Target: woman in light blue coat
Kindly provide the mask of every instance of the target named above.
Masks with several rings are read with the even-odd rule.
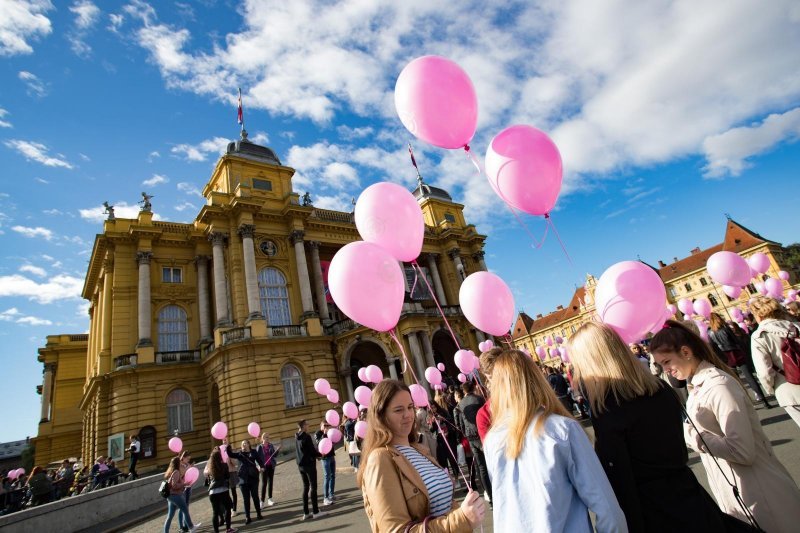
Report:
[[[579,533],[593,531],[588,510],[596,514],[595,528],[599,532],[628,532],[626,520],[604,471],[583,429],[566,411],[530,357],[517,350],[507,350],[497,356],[489,378],[493,424],[484,441],[487,464],[493,488],[493,522],[496,531],[538,531]]]

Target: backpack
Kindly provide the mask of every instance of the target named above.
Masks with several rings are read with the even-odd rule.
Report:
[[[783,338],[781,344],[781,353],[783,366],[783,370],[776,369],[779,373],[783,374],[787,382],[796,385],[800,385],[800,342],[797,337],[800,335],[796,326],[792,326],[786,337]]]
[[[169,481],[165,479],[161,483],[159,487],[159,494],[164,498],[168,498],[170,494],[170,488]]]

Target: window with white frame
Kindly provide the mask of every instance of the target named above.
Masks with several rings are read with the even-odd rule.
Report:
[[[174,305],[168,305],[161,309],[158,316],[158,338],[157,343],[159,352],[188,351],[188,325],[186,312],[180,306]]]
[[[182,269],[179,267],[162,267],[162,283],[182,283]]]
[[[192,415],[192,400],[191,396],[186,390],[180,389],[174,389],[167,397],[166,403],[167,411],[167,428],[168,434],[172,435],[177,431],[180,433],[185,433],[193,430]]]
[[[281,370],[281,380],[283,385],[286,408],[291,408],[305,405],[305,399],[302,375],[299,369],[295,365],[289,364],[285,364]]]
[[[288,291],[284,275],[277,269],[269,267],[263,269],[259,272],[258,279],[261,309],[269,325],[274,326],[291,325],[292,323],[289,302]]]

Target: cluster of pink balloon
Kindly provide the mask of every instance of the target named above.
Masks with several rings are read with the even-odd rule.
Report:
[[[318,378],[314,383],[314,388],[317,393],[321,395],[326,397],[330,402],[334,404],[339,404],[340,398],[338,391],[332,388],[330,384],[326,379],[322,378]]]
[[[359,368],[357,373],[358,377],[362,382],[367,383],[371,383],[376,384],[381,382],[384,378],[382,371],[377,365],[368,365],[368,366]]]
[[[19,468],[12,470],[8,471],[7,476],[8,478],[13,480],[18,478],[26,473],[25,469],[23,468]]]
[[[723,285],[723,292],[731,298],[738,298],[742,292],[743,287],[750,283],[751,279],[756,279],[755,288],[761,294],[779,300],[783,298],[784,285],[783,281],[789,281],[790,275],[787,271],[779,270],[777,278],[769,277],[765,280],[758,280],[758,276],[767,272],[771,265],[768,256],[763,253],[755,253],[746,260],[734,252],[722,251],[714,254],[707,261],[707,270],[713,281]]]

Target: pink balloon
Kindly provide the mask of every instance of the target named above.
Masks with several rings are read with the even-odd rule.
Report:
[[[394,97],[396,111],[403,125],[415,136],[431,144],[442,148],[453,149],[464,147],[470,142],[476,131],[478,114],[478,104],[474,88],[468,75],[454,62],[442,57],[429,55],[415,59],[405,66],[397,80]]]
[[[340,430],[336,428],[332,428],[328,430],[327,435],[333,444],[335,444],[342,440],[342,434]]]
[[[670,304],[668,305],[667,306],[667,310],[668,310],[670,314],[669,316],[674,316],[677,312],[678,309],[677,308],[674,304]]]
[[[413,261],[418,257],[422,249],[425,227],[422,211],[415,197],[404,187],[390,182],[380,182],[369,186],[362,192],[357,201],[354,215],[356,227],[364,240],[380,246],[399,261]]]
[[[555,347],[550,350],[551,357],[556,357],[560,356],[560,351],[558,347]]]
[[[429,402],[428,399],[428,395],[424,388],[418,384],[414,383],[409,386],[412,398],[416,407],[423,407],[428,406]]]
[[[753,279],[757,279],[758,277],[758,272],[752,268],[752,265],[750,268],[750,278]]]
[[[363,439],[367,436],[367,421],[360,420],[356,422],[354,429],[355,435],[362,439]]]
[[[542,346],[538,346],[535,351],[541,360],[544,360],[546,357],[546,349]]]
[[[775,278],[770,278],[764,281],[764,286],[767,292],[767,294],[773,298],[781,298],[783,291],[783,282]]]
[[[321,395],[326,395],[330,392],[331,388],[330,383],[326,379],[322,378],[317,378],[314,383],[314,388],[317,393]]]
[[[362,405],[368,406],[370,402],[372,391],[368,387],[364,386],[358,386],[354,392],[354,396],[357,402]]]
[[[798,294],[798,291],[794,289],[790,289],[787,293],[787,296],[792,300],[796,299]]]
[[[331,295],[339,309],[348,317],[358,323],[378,331],[388,331],[398,324],[405,293],[405,279],[397,260],[380,246],[362,241],[356,241],[343,246],[334,256],[330,264],[328,281]]]
[[[26,474],[26,472],[25,468],[19,468],[15,470],[16,476],[18,478]]]
[[[764,282],[756,282],[754,285],[758,293],[762,295],[767,295],[768,291],[766,287]]]
[[[790,277],[790,273],[784,270],[782,270],[778,272],[778,276],[781,280],[785,281],[789,281]]]
[[[513,295],[504,281],[498,276],[492,273],[484,271],[479,271],[471,274],[462,282],[459,292],[459,298],[462,311],[469,322],[482,331],[499,336],[507,334],[515,316],[515,307]]]
[[[437,364],[437,368],[440,372],[444,372],[446,367],[445,366],[443,363],[439,363]]]
[[[454,362],[461,372],[465,374],[469,374],[473,369],[474,360],[467,350],[462,350],[457,351],[454,356]]]
[[[188,468],[184,474],[184,482],[191,485],[198,479],[200,474],[198,469],[193,466]]]
[[[704,321],[700,320],[695,320],[695,324],[696,324],[698,328],[700,333],[700,337],[705,341],[708,342],[709,338],[708,333],[708,328]]]
[[[510,206],[533,215],[544,215],[550,212],[555,204],[561,189],[563,172],[561,156],[555,144],[545,133],[531,126],[523,125],[514,125],[503,130],[494,137],[488,146],[485,161],[486,175],[492,187],[501,199]]]
[[[467,380],[467,378],[465,374],[461,373],[459,373],[457,377],[458,381],[462,383],[465,383]]]
[[[492,340],[486,340],[479,343],[479,350],[482,354],[483,353],[490,350],[494,347],[494,344]]]
[[[342,409],[345,416],[350,419],[358,419],[358,409],[356,405],[352,402],[348,402],[343,403]]]
[[[181,439],[177,437],[171,437],[168,442],[168,448],[174,453],[180,453],[183,447],[183,444]]]
[[[742,321],[743,317],[743,314],[740,308],[733,308],[730,313],[733,318],[738,322]]]
[[[16,469],[14,469],[7,472],[7,477],[10,479],[16,479],[17,476]]]
[[[325,455],[331,452],[332,447],[332,443],[330,438],[325,437],[321,439],[318,445],[318,449],[321,455]]]
[[[259,425],[255,422],[252,422],[248,424],[247,429],[248,434],[254,438],[258,438],[259,437],[261,433],[261,429]]]
[[[684,314],[683,317],[683,319],[684,321],[691,320],[691,316],[689,315]]]
[[[365,373],[369,382],[376,383],[380,383],[383,379],[383,374],[381,370],[378,366],[374,365],[370,365],[366,367],[366,371]]]
[[[678,309],[683,313],[687,315],[692,315],[694,312],[693,305],[692,301],[686,298],[683,298],[678,301]]]
[[[706,267],[711,279],[720,284],[740,287],[748,284],[750,277],[750,268],[747,262],[740,256],[734,252],[726,251],[721,251],[709,256]]]
[[[638,261],[623,261],[612,266],[603,273],[597,283],[595,298],[598,315],[603,322],[611,327],[628,343],[638,340],[646,334],[663,318],[666,299],[666,290],[657,272],[647,265]]]
[[[329,425],[333,426],[338,426],[340,422],[340,416],[338,412],[333,409],[331,409],[327,411],[326,410],[325,419]]]
[[[552,347],[554,343],[552,337],[547,336],[549,337],[546,337],[545,341],[547,345],[547,346]]]
[[[214,438],[218,440],[223,440],[227,436],[228,430],[227,425],[223,422],[219,421],[214,424],[211,429],[211,433]]]
[[[425,377],[428,382],[432,385],[437,385],[441,383],[442,379],[441,372],[437,368],[433,367],[428,367],[425,371]]]
[[[330,402],[335,404],[339,403],[340,398],[339,395],[338,391],[331,389],[329,393],[325,396]]]
[[[357,372],[358,377],[361,382],[367,383],[369,382],[367,376],[366,371],[366,367],[361,367]]]
[[[569,358],[566,346],[562,346],[560,349],[561,355],[562,360],[567,363],[570,363],[570,358]]]
[[[750,267],[758,273],[761,274],[766,273],[770,266],[770,262],[768,257],[763,253],[756,253],[749,257],[747,261]]]
[[[725,294],[731,298],[737,299],[742,291],[742,287],[733,286],[727,285],[723,285],[722,289]]]
[[[563,343],[563,338],[559,336],[556,336],[555,341],[559,345]]]
[[[702,298],[703,299],[698,299],[693,302],[693,307],[695,314],[700,315],[706,318],[709,318],[712,311],[712,306],[708,299]]]

